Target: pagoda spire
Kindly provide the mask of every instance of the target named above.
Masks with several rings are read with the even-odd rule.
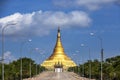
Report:
[[[65,69],[66,69],[70,67],[76,66],[76,64],[66,55],[63,47],[62,44],[60,31],[60,27],[58,27],[57,38],[55,46],[53,50],[53,52],[50,57],[47,58],[49,59],[47,59],[40,65],[46,67],[48,69],[53,69],[54,67],[57,63],[58,62],[60,62],[62,65],[64,70]]]
[[[61,39],[60,28],[59,26],[58,29],[56,44],[53,52],[54,53],[58,53],[56,54],[61,53],[62,54],[63,53],[64,55],[64,49],[62,45]]]

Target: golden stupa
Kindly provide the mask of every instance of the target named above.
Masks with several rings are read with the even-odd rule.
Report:
[[[60,63],[63,67],[63,69],[68,69],[70,67],[76,66],[76,64],[65,54],[64,49],[62,45],[60,33],[60,28],[58,28],[57,39],[55,47],[51,56],[40,65],[43,66],[48,69],[54,69],[54,66],[58,63]]]

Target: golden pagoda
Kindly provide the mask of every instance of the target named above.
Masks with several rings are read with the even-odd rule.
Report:
[[[58,63],[60,63],[63,67],[63,69],[68,69],[70,67],[76,66],[76,64],[65,54],[64,49],[62,45],[60,33],[60,28],[58,28],[57,39],[55,47],[51,56],[40,65],[43,66],[48,69],[54,69],[54,66]]]

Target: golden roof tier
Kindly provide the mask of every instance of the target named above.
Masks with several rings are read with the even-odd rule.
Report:
[[[40,65],[43,66],[47,68],[48,69],[54,69],[54,65],[59,62],[59,63],[63,65],[63,69],[69,69],[67,68],[75,66],[77,65],[73,62],[75,61],[73,61],[65,54],[64,49],[62,45],[60,33],[60,28],[58,28],[57,39],[55,47],[51,56]]]

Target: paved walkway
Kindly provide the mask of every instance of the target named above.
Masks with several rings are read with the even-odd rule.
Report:
[[[52,72],[44,72],[32,78],[24,79],[22,80],[96,80],[94,79],[89,79],[81,77],[76,74],[72,72],[62,72],[58,73]]]

